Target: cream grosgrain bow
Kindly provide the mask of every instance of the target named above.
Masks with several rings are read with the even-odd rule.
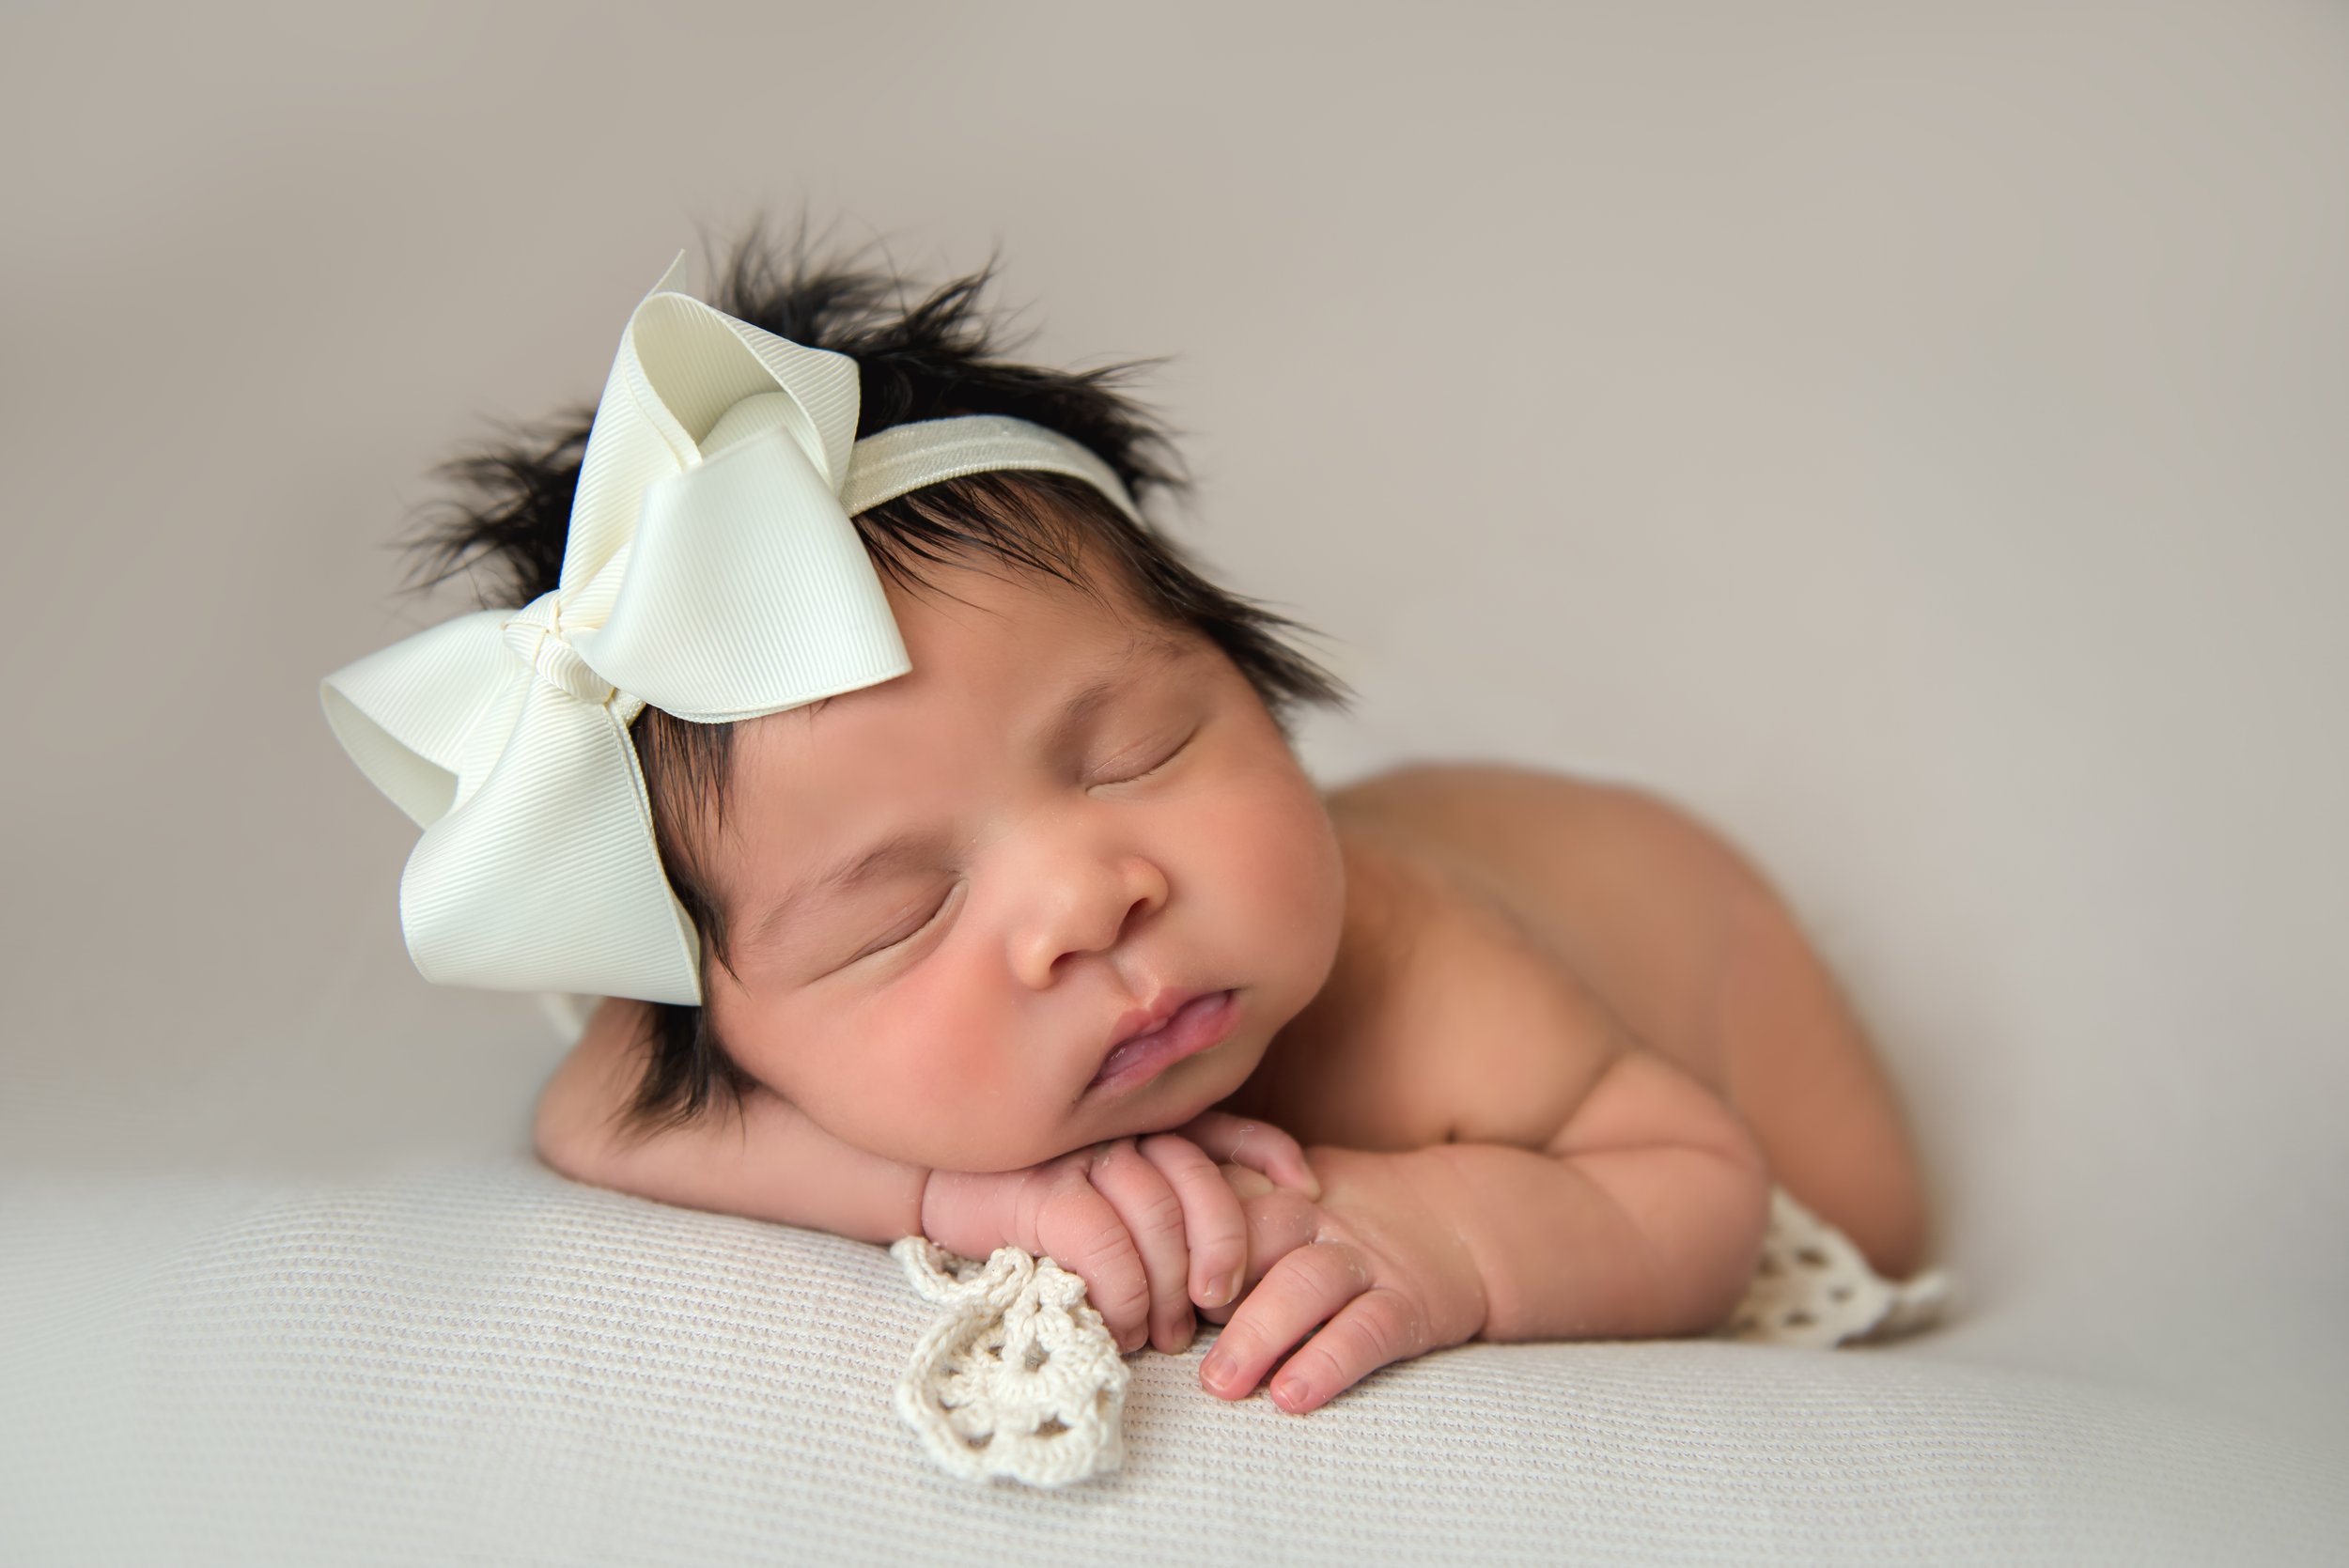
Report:
[[[795,344],[714,309],[675,287],[682,254],[630,315],[585,448],[557,587],[523,607],[464,613],[353,662],[321,681],[320,700],[336,738],[372,782],[424,830],[400,879],[401,925],[417,970],[433,983],[699,1003],[698,936],[663,876],[630,726],[648,704],[689,722],[716,722],[776,712],[892,679],[912,668],[881,585],[849,517],[925,484],[992,469],[1038,469],[1083,478],[1139,522],[1125,488],[1097,456],[1059,434],[1014,418],[972,416],[915,422],[855,442],[861,383],[853,359]]]

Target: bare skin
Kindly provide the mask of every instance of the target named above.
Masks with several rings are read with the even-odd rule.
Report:
[[[1746,862],[1686,814],[1639,791],[1506,767],[1428,765],[1385,772],[1328,796],[1348,873],[1346,933],[1329,985],[1283,1032],[1257,1074],[1218,1110],[1269,1121],[1295,1134],[1325,1184],[1350,1176],[1349,1151],[1533,1150],[1571,1160],[1605,1119],[1646,1119],[1642,1139],[1669,1143],[1672,1126],[1702,1126],[1709,1108],[1671,1096],[1693,1084],[1747,1127],[1773,1179],[1848,1234],[1882,1274],[1905,1278],[1926,1259],[1929,1223],[1919,1167],[1892,1092],[1857,1019],[1779,897]],[[1297,1343],[1338,1300],[1369,1301],[1343,1281],[1267,1304],[1258,1328],[1226,1306],[1201,1314],[1227,1327],[1202,1368],[1203,1385],[1222,1397],[1242,1397],[1270,1374],[1281,1408],[1315,1409],[1395,1349],[1446,1343],[1439,1307],[1398,1311],[1357,1327],[1371,1345]],[[1480,1338],[1613,1337],[1656,1311],[1644,1297],[1606,1321],[1545,1316],[1532,1286],[1506,1299],[1486,1267]],[[1582,1248],[1563,1206],[1519,1225],[1489,1227],[1484,1244],[1578,1262],[1606,1248],[1606,1232],[1592,1228]],[[1235,1183],[1267,1205],[1272,1248],[1325,1232],[1260,1178],[1234,1172]],[[1624,1066],[1669,1062],[1682,1079],[1613,1086]],[[1503,1169],[1483,1195],[1456,1194],[1455,1212],[1502,1212]],[[1655,1202],[1674,1202],[1678,1171],[1645,1190]]]
[[[1641,792],[1507,767],[1406,767],[1324,795],[1310,788],[1255,698],[1220,652],[1134,665],[1132,606],[979,575],[960,606],[891,594],[916,671],[817,716],[775,715],[743,742],[724,898],[743,928],[819,865],[802,824],[851,822],[831,849],[908,823],[941,827],[939,850],[852,898],[823,906],[712,982],[711,1006],[734,1055],[760,1082],[735,1116],[632,1140],[612,1131],[640,1069],[641,1005],[607,1001],[540,1104],[540,1153],[565,1174],[666,1201],[885,1240],[918,1230],[959,1252],[1019,1244],[1074,1269],[1125,1346],[1187,1344],[1193,1310],[1226,1327],[1201,1374],[1210,1393],[1240,1398],[1277,1370],[1275,1403],[1309,1411],[1385,1363],[1462,1342],[1701,1332],[1724,1318],[1750,1278],[1773,1179],[1848,1234],[1882,1272],[1908,1274],[1926,1255],[1925,1203],[1908,1138],[1864,1034],[1777,895],[1729,846],[1684,814]],[[1230,988],[1237,1022],[1222,1043],[1115,1093],[1087,1083],[1125,1017],[1180,988]],[[1130,672],[1074,745],[1031,745],[1084,671]]]
[[[1220,1109],[1275,1122],[1305,1142],[1392,1150],[1469,1141],[1544,1148],[1569,1121],[1599,1067],[1610,1033],[1667,1058],[1736,1110],[1750,1126],[1777,1182],[1851,1236],[1877,1271],[1897,1279],[1917,1271],[1928,1253],[1927,1206],[1912,1146],[1890,1086],[1849,1005],[1768,882],[1720,838],[1666,800],[1626,787],[1503,766],[1417,765],[1377,775],[1326,795],[1348,868],[1346,929],[1330,984],[1284,1031],[1259,1072]]]

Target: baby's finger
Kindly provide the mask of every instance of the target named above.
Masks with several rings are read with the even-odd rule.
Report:
[[[1355,1250],[1342,1243],[1317,1242],[1297,1249],[1281,1259],[1241,1304],[1201,1365],[1201,1382],[1211,1394],[1230,1401],[1252,1393],[1278,1358],[1369,1287],[1369,1270]]]
[[[1249,1257],[1242,1279],[1240,1299],[1288,1253],[1314,1241],[1324,1219],[1316,1203],[1299,1191],[1279,1187],[1261,1172],[1228,1163],[1217,1167],[1220,1174],[1240,1203]],[[1235,1300],[1199,1313],[1204,1320],[1222,1326],[1230,1321],[1238,1303]]]
[[[1049,1171],[1050,1186],[1039,1203],[1021,1205],[1021,1220],[1010,1239],[1036,1256],[1047,1256],[1085,1281],[1088,1302],[1099,1312],[1114,1342],[1124,1350],[1137,1347],[1146,1337],[1152,1296],[1144,1265],[1121,1216],[1107,1198],[1094,1188],[1083,1164],[1072,1161]]]
[[[1323,1191],[1299,1144],[1288,1133],[1267,1123],[1241,1118],[1226,1112],[1209,1110],[1174,1131],[1190,1139],[1215,1160],[1238,1164],[1255,1170],[1279,1184],[1303,1192],[1317,1201]]]
[[[1094,1186],[1115,1209],[1139,1253],[1146,1277],[1148,1302],[1147,1341],[1164,1352],[1179,1352],[1189,1345],[1195,1330],[1188,1293],[1189,1261],[1183,1203],[1158,1165],[1142,1155],[1132,1139],[1119,1139],[1097,1147],[1089,1174]],[[1120,1351],[1141,1347],[1120,1339]]]
[[[1399,1291],[1381,1285],[1356,1296],[1287,1359],[1273,1379],[1269,1395],[1278,1408],[1299,1416],[1317,1408],[1380,1367],[1423,1354],[1429,1339],[1424,1318]]]
[[[1167,1178],[1180,1202],[1189,1260],[1189,1297],[1200,1308],[1224,1307],[1237,1300],[1250,1258],[1247,1225],[1239,1199],[1216,1164],[1189,1139],[1174,1135],[1156,1135],[1141,1140],[1140,1150]]]

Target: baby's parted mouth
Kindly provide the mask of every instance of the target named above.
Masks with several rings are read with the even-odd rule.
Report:
[[[1162,1017],[1157,1024],[1145,1024],[1117,1042],[1108,1053],[1089,1087],[1122,1087],[1145,1081],[1176,1061],[1213,1047],[1223,1039],[1237,1017],[1233,991],[1225,990],[1190,995],[1169,1011],[1154,1008]],[[1163,1001],[1175,1002],[1177,996],[1167,996]]]

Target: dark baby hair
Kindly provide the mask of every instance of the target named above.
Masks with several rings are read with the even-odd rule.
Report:
[[[1081,442],[1114,471],[1135,499],[1188,489],[1164,426],[1117,387],[1146,360],[1073,373],[1010,363],[979,301],[995,262],[908,303],[909,281],[851,256],[827,258],[809,243],[804,223],[779,256],[757,221],[735,249],[710,305],[786,339],[854,358],[862,377],[858,438],[901,424],[959,414],[1011,414]],[[931,586],[923,565],[988,558],[1097,593],[1081,569],[1085,545],[1103,551],[1142,607],[1169,626],[1199,631],[1233,660],[1286,736],[1299,706],[1346,706],[1348,690],[1284,638],[1302,626],[1208,582],[1156,526],[1137,526],[1088,484],[1050,473],[989,472],[929,485],[856,516],[853,525],[877,568],[903,586]],[[537,436],[506,427],[501,439],[439,467],[463,492],[406,542],[416,559],[407,585],[421,590],[467,573],[483,606],[520,606],[556,587],[594,406],[559,411]],[[728,931],[701,855],[723,821],[731,768],[733,724],[691,722],[647,706],[631,728],[666,878],[700,935],[705,995],[710,962],[728,963]],[[754,1083],[734,1061],[702,1006],[654,1003],[643,1076],[621,1121],[637,1134],[690,1122],[714,1106],[733,1108]]]

